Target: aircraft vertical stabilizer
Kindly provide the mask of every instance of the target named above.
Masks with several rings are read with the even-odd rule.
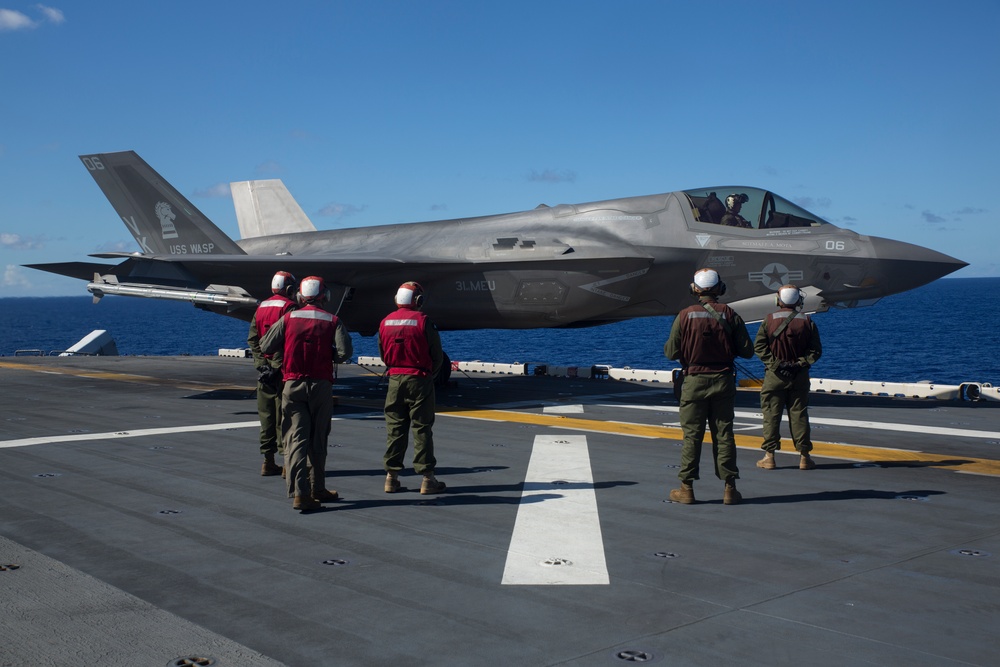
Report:
[[[143,254],[173,255],[226,254],[246,254],[241,248],[133,151],[114,153],[94,154],[79,157],[139,244]]]
[[[242,239],[297,232],[313,232],[317,230],[287,189],[280,179],[234,182],[230,184],[241,235]]]

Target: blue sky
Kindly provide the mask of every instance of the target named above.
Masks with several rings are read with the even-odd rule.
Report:
[[[958,276],[999,276],[1000,169],[1000,4],[993,0],[958,0],[953,2],[764,0],[756,2],[593,1],[390,1],[343,2],[65,1],[49,5],[0,0],[0,296],[86,294],[83,282],[22,268],[20,264],[79,260],[96,251],[139,249],[77,157],[86,153],[135,150],[233,238],[239,238],[228,181],[280,177],[320,229],[473,216],[722,184],[764,186],[835,223],[862,233],[926,245],[971,263]]]

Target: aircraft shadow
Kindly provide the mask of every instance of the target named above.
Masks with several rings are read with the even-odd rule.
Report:
[[[310,512],[361,510],[382,507],[429,506],[503,505],[519,505],[523,500],[519,497],[512,497],[469,494],[463,494],[450,486],[444,494],[420,496],[418,487],[408,491],[402,490],[394,494],[387,494],[385,499],[342,499],[338,502]],[[534,503],[559,498],[560,494],[547,494],[529,497],[523,501]]]
[[[915,468],[960,466],[975,463],[975,461],[964,459],[942,459],[938,460],[916,460],[894,461],[883,461],[875,460],[858,464],[858,463],[817,464],[816,469],[831,470],[838,470],[857,468],[873,467],[890,468]],[[783,466],[789,468],[797,468],[797,466]]]
[[[934,495],[943,495],[944,491],[924,490],[898,491],[881,491],[873,489],[847,489],[849,490],[832,491],[774,496],[744,497],[741,504],[770,504],[859,500],[871,499],[892,500],[919,500]],[[722,503],[722,499],[715,501],[706,501],[711,502]]]
[[[218,389],[200,393],[183,396],[184,399],[201,400],[248,400],[256,398],[256,389],[232,388],[226,389]]]
[[[582,489],[603,489],[633,485],[638,482],[629,480],[596,482],[592,484],[581,482],[565,482],[557,479],[550,483],[531,483],[530,496],[522,497],[525,487],[524,481],[513,484],[481,484],[458,486],[449,485],[443,494],[419,495],[421,476],[413,474],[404,474],[399,477],[401,485],[400,491],[377,500],[355,500],[345,499],[333,506],[311,511],[316,512],[389,506],[451,505],[482,505],[534,503],[563,497],[559,490]],[[384,474],[382,468],[361,470],[326,470],[326,478],[371,477],[373,486],[380,487]],[[482,473],[506,469],[500,466],[477,468],[438,468],[436,472],[447,482],[449,476],[465,474]],[[538,493],[543,491],[552,493]]]

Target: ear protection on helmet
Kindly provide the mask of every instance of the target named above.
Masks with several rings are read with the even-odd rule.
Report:
[[[721,297],[726,294],[726,284],[721,281],[715,287],[706,289],[699,288],[695,283],[691,283],[689,289],[690,293],[694,296],[698,296],[711,293]]]

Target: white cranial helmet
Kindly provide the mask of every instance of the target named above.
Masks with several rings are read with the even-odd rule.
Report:
[[[328,291],[322,278],[317,276],[310,276],[303,279],[299,285],[298,300],[302,303],[324,303],[329,297]]]
[[[395,296],[395,304],[402,306],[413,306],[419,309],[423,304],[423,289],[420,284],[413,281],[409,281],[404,283],[399,287]]]
[[[785,285],[778,289],[777,295],[780,305],[784,305],[788,307],[795,307],[802,301],[802,292],[794,285]]]
[[[279,271],[273,275],[271,286],[273,294],[289,294],[290,291],[294,290],[296,283],[294,276],[290,273],[285,271]]]
[[[714,269],[699,269],[694,275],[694,282],[697,287],[702,290],[709,290],[715,287],[719,284],[720,280],[719,274]]]

